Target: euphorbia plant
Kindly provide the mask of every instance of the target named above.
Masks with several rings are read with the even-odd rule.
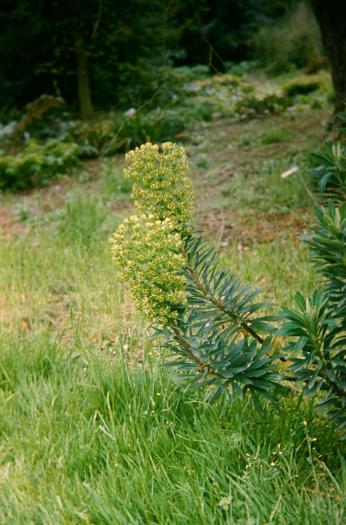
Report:
[[[310,256],[316,269],[324,277],[321,285],[308,299],[298,292],[296,299],[296,309],[283,309],[281,315],[284,322],[279,334],[290,338],[287,350],[293,363],[290,368],[296,378],[303,383],[305,393],[309,396],[319,395],[317,406],[325,409],[331,419],[346,435],[346,244],[346,202],[339,208],[330,201],[328,207],[316,211],[318,227],[308,239],[307,243],[310,249]]]
[[[297,295],[297,311],[285,309],[281,312],[282,326],[274,328],[272,323],[279,318],[262,314],[269,305],[258,300],[258,292],[250,287],[242,285],[236,277],[220,267],[216,252],[195,233],[191,226],[192,193],[190,181],[187,176],[188,165],[184,149],[169,142],[159,146],[148,143],[127,154],[128,167],[124,173],[134,181],[133,196],[139,214],[126,219],[118,228],[111,240],[114,258],[118,272],[126,283],[138,307],[142,309],[171,355],[168,364],[178,368],[180,375],[192,384],[206,387],[209,395],[215,397],[225,390],[241,398],[250,393],[256,401],[260,396],[272,400],[286,389],[287,382],[302,382],[306,394],[326,393],[322,404],[328,407],[329,416],[342,428],[346,428],[346,327],[345,323],[346,271],[346,204],[338,208],[332,204],[326,209],[317,210],[318,228],[309,239],[312,260],[324,277],[323,289],[314,293],[311,299],[305,299],[301,294]],[[273,334],[288,336],[290,342],[281,354],[273,345]],[[278,372],[282,369],[279,363],[288,359],[291,363],[285,376]]]
[[[269,317],[259,314],[267,305],[257,300],[258,292],[240,284],[236,277],[219,268],[215,251],[193,232],[191,226],[192,193],[190,180],[187,176],[188,165],[184,149],[171,143],[166,143],[159,147],[148,143],[127,154],[128,167],[124,174],[134,180],[133,197],[140,215],[132,217],[119,226],[112,238],[113,254],[118,271],[126,282],[131,294],[155,327],[156,333],[161,335],[164,346],[170,349],[172,357],[168,364],[175,366],[193,384],[198,383],[209,387],[210,393],[214,396],[227,389],[242,398],[247,392],[272,399],[277,390],[284,388],[280,384],[282,378],[277,369],[278,354],[271,350],[271,337],[273,330]]]

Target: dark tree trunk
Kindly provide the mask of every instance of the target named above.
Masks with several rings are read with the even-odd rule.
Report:
[[[88,68],[88,64],[87,55],[83,39],[80,36],[76,38],[75,46],[77,66],[78,95],[79,102],[80,114],[82,119],[92,118],[94,113],[92,104],[90,86]]]
[[[322,40],[330,65],[332,78],[335,94],[335,114],[345,110],[346,96],[346,0],[311,0],[312,7],[320,28]]]
[[[73,3],[75,19],[74,28],[75,49],[76,59],[76,66],[78,90],[78,96],[80,115],[82,119],[88,119],[93,118],[94,114],[91,96],[90,82],[89,79],[88,58],[80,20],[82,16],[82,12],[80,0],[74,0]]]

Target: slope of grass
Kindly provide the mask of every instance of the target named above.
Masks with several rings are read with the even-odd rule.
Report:
[[[18,525],[211,524],[341,524],[345,522],[346,467],[343,458],[346,449],[326,420],[313,409],[313,404],[293,393],[275,406],[267,405],[260,414],[251,403],[224,398],[213,405],[205,403],[202,392],[188,390],[184,384],[176,383],[168,370],[161,366],[165,356],[146,336],[146,327],[114,273],[107,238],[125,214],[131,213],[126,182],[110,164],[99,176],[93,172],[74,180],[73,185],[58,185],[26,195],[4,196],[0,215],[3,233],[0,245],[0,525]],[[222,123],[218,131],[212,123],[189,148],[197,202],[196,221],[219,248],[223,263],[244,280],[263,290],[263,295],[278,304],[291,304],[296,289],[309,293],[316,279],[299,238],[308,224],[312,207],[298,179],[283,181],[279,174],[294,163],[303,163],[304,153],[320,140],[321,128],[307,136],[303,125],[282,116],[243,124]],[[292,143],[263,140],[263,133],[280,126],[297,139]],[[250,138],[236,146],[236,138],[251,132]],[[318,118],[310,112],[305,118],[317,122]]]
[[[129,366],[121,359],[121,348],[117,347],[113,360],[105,359],[77,344],[67,344],[43,330],[30,337],[10,338],[2,342],[1,361],[1,431],[2,439],[1,460],[0,523],[22,524],[27,523],[57,524],[86,523],[100,524],[175,523],[179,524],[212,523],[311,523],[342,524],[344,517],[344,485],[346,468],[335,453],[335,436],[322,419],[316,419],[310,403],[303,403],[298,410],[297,399],[286,399],[278,407],[267,407],[263,414],[257,414],[251,404],[225,400],[213,406],[206,404],[199,394],[186,392],[183,387],[174,385],[169,375],[153,363]]]
[[[266,406],[263,414],[257,413],[251,404],[224,399],[212,407],[205,402],[201,393],[186,390],[185,385],[175,385],[171,375],[161,365],[164,356],[146,339],[144,326],[115,278],[104,229],[104,221],[99,221],[92,201],[89,210],[77,206],[82,224],[84,211],[91,221],[88,228],[76,231],[75,214],[62,214],[55,235],[41,227],[21,239],[0,244],[0,277],[2,326],[0,362],[1,450],[0,524],[137,524],[282,523],[341,524],[344,519],[346,468],[341,458],[343,447],[325,420],[316,416],[311,403],[290,396],[277,406]],[[314,278],[301,246],[278,241],[270,244],[256,244],[242,251],[231,245],[224,253],[223,261],[245,280],[263,288],[265,295],[276,301],[290,303],[296,287],[309,290]]]

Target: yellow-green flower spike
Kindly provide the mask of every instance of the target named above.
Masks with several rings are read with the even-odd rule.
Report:
[[[184,148],[168,142],[160,146],[148,143],[128,153],[126,157],[128,166],[124,174],[134,181],[132,196],[139,214],[124,220],[111,238],[114,260],[119,274],[127,284],[137,306],[144,312],[148,319],[163,324],[172,323],[186,307],[185,279],[181,272],[185,264],[182,236],[188,232],[191,218],[192,198],[192,189],[191,182],[187,176],[188,164]]]
[[[172,322],[176,319],[186,304],[185,278],[177,273],[184,267],[184,259],[181,253],[182,241],[180,234],[176,230],[176,225],[171,219],[167,218],[162,221],[157,219],[154,215],[145,215],[133,216],[123,222],[118,228],[111,239],[113,256],[119,274],[127,284],[137,306],[144,312],[148,319],[157,321],[163,324]]]
[[[188,165],[187,158],[183,147],[167,142],[160,146],[147,143],[129,152],[126,156],[128,167],[124,171],[125,175],[134,181],[132,196],[139,213],[152,214],[155,220],[162,220],[169,218],[176,223],[177,230],[183,231],[190,221],[192,205],[192,189],[191,180],[187,177]]]

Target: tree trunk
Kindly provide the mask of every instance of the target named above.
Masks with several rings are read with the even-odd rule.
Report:
[[[322,40],[330,65],[332,78],[335,94],[335,114],[345,110],[346,96],[346,0],[311,0],[312,7],[320,28]]]
[[[73,4],[75,17],[74,30],[76,62],[76,66],[78,90],[78,99],[81,119],[88,119],[93,118],[94,114],[91,96],[91,93],[89,77],[88,60],[87,53],[80,20],[82,16],[82,12],[80,0],[74,0]]]
[[[81,119],[88,119],[93,117],[94,113],[92,104],[90,86],[88,68],[88,64],[87,55],[83,39],[80,37],[76,39],[75,46],[77,66],[78,95],[80,112]]]

